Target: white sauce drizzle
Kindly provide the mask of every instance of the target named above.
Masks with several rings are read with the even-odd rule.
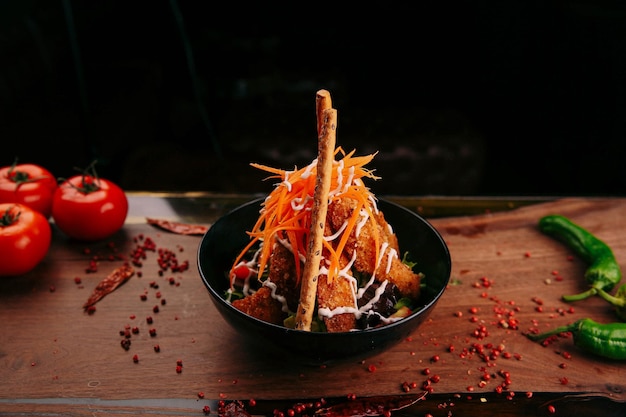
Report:
[[[374,270],[369,280],[364,287],[360,288],[359,289],[357,293],[357,298],[361,298],[367,289],[374,283],[376,275],[376,271],[381,261],[388,244],[389,243],[385,242],[381,245],[380,253],[375,265]]]
[[[300,178],[307,179],[312,173],[313,168],[317,166],[317,158],[316,158],[309,164],[303,172]]]
[[[354,183],[357,184],[357,181],[361,181],[359,180],[355,181],[354,179],[355,167],[353,166],[349,168],[349,173],[348,182],[347,180],[343,189],[343,193],[345,193],[347,192],[349,187]]]
[[[358,319],[362,313],[357,308],[348,306],[343,306],[341,307],[337,307],[332,310],[328,308],[318,308],[318,317],[322,318],[325,317],[330,318],[338,314],[351,313],[355,315]]]
[[[343,183],[343,170],[345,163],[342,159],[338,162],[333,162],[334,165],[336,165],[337,175],[337,185],[335,189],[334,190],[330,190],[329,194],[329,198],[334,196],[337,195],[341,194],[342,187]]]
[[[282,306],[281,310],[286,313],[292,313],[289,309],[286,298],[284,296],[277,294],[277,285],[268,279],[263,282],[263,285],[271,289],[271,297],[278,301],[282,304]]]
[[[381,285],[377,288],[376,288],[374,297],[359,309],[361,310],[359,311],[364,312],[370,310],[376,302],[378,302],[386,287],[388,283],[387,279],[381,283]]]
[[[359,213],[361,217],[361,219],[357,224],[356,228],[355,233],[356,238],[358,238],[362,229],[365,225],[369,217],[369,216],[368,212],[364,209],[362,208]]]
[[[287,188],[289,192],[292,190],[292,184],[289,180],[289,176],[296,171],[294,167],[294,171],[285,171],[285,176],[283,181],[282,182]]]
[[[389,274],[392,264],[392,262],[393,258],[397,258],[398,257],[397,252],[394,248],[390,248],[387,257],[386,274]]]
[[[328,236],[324,236],[324,238],[326,241],[330,241],[334,240],[340,236],[346,228],[348,226],[348,222],[346,221],[345,220],[341,227],[335,234]]]
[[[276,237],[277,241],[290,251],[293,255],[293,248],[291,244],[289,243],[288,239],[283,239]],[[305,263],[306,258],[303,254],[299,253],[298,256],[301,262]]]
[[[379,214],[379,211],[376,200],[373,195],[369,195],[368,198],[371,203],[372,207],[374,208],[374,212],[375,214]]]
[[[344,268],[340,270],[338,276],[342,277],[346,279],[350,280],[351,283],[354,290],[358,289],[358,283],[356,279],[353,275],[350,274],[350,272],[355,261],[356,261],[357,255],[356,251],[353,251],[353,253],[350,261]]]
[[[296,197],[292,199],[290,203],[293,210],[295,211],[299,211],[305,208],[308,202],[312,200],[311,196],[307,195],[304,199],[304,200],[300,197]]]
[[[318,316],[321,318],[325,317],[328,318],[332,317],[338,314],[351,313],[358,319],[364,314],[370,314],[370,310],[372,309],[373,305],[377,303],[384,292],[389,281],[385,280],[381,284],[375,291],[374,297],[365,304],[359,308],[351,306],[345,306],[337,307],[333,309],[325,308],[318,308]]]
[[[356,305],[356,291],[358,287],[358,283],[356,279],[350,272],[355,261],[357,256],[356,251],[354,251],[351,259],[349,263],[343,268],[337,272],[336,277],[343,279],[347,279],[350,283],[353,293],[354,304]],[[319,275],[328,275],[329,271],[326,266],[321,266]],[[326,264],[330,264],[330,262],[326,260]]]

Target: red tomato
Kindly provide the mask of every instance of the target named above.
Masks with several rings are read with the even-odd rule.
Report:
[[[53,196],[52,215],[54,221],[60,230],[70,237],[82,241],[96,241],[104,239],[112,235],[123,227],[128,211],[128,200],[123,190],[113,182],[95,176],[83,174],[74,176],[61,183]]]
[[[16,276],[24,274],[35,268],[43,259],[47,253],[51,243],[51,228],[47,218],[37,211],[25,205],[17,203],[2,203],[0,207],[0,276]]]
[[[57,182],[54,176],[47,170],[40,166],[32,164],[16,164],[0,168],[0,203],[17,203],[24,204],[43,214],[47,218],[51,216],[52,201],[53,195],[57,187]]]

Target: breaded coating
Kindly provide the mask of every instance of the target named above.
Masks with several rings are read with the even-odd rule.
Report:
[[[300,287],[296,272],[294,256],[290,250],[278,241],[276,241],[270,260],[270,265],[268,279],[276,285],[276,294],[285,298],[290,311],[295,312],[299,303]]]
[[[282,325],[286,315],[282,311],[282,304],[273,298],[272,299],[271,289],[267,287],[261,287],[257,292],[249,296],[233,301],[232,305],[243,312],[251,316],[264,321],[279,325]]]
[[[353,290],[349,282],[345,277],[337,276],[333,282],[329,282],[327,275],[321,274],[318,278],[317,293],[317,298],[318,308],[327,308],[331,310],[340,307],[349,307],[356,308]],[[353,312],[348,312],[333,315],[332,317],[322,317],[328,332],[346,332],[356,328],[356,317]],[[343,256],[340,263],[342,268],[348,263]]]
[[[352,256],[353,252],[357,250],[357,256],[353,267],[358,271],[372,275],[377,264],[375,241],[375,231],[378,231],[381,246],[386,241],[387,245],[376,270],[376,279],[380,282],[387,280],[397,286],[403,296],[418,298],[420,289],[420,275],[414,272],[399,259],[397,236],[391,232],[382,212],[378,212],[374,219],[369,218],[362,227],[357,238],[354,231],[348,239],[345,249],[347,256]],[[356,208],[356,200],[344,198],[333,201],[329,206],[328,215],[332,230],[337,232]],[[387,273],[390,250],[395,250],[397,256],[391,257],[391,264]]]
[[[406,264],[402,263],[401,259],[394,257],[391,261],[391,266],[388,274],[386,270],[385,262],[380,266],[377,272],[377,280],[381,282],[387,280],[397,286],[402,296],[409,297],[413,299],[418,299],[420,292],[420,285],[421,275],[416,273],[409,268]]]
[[[384,240],[388,243],[389,247],[399,251],[399,245],[396,234],[395,234],[390,226],[386,220],[382,211],[377,211],[379,212],[374,212],[374,216],[379,228],[384,235],[386,239]]]

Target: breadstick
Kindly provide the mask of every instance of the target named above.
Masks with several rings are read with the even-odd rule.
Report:
[[[324,110],[332,108],[332,103],[331,99],[330,94],[327,90],[322,89],[317,91],[316,96],[316,106],[317,128],[317,132],[318,138],[322,133],[322,129],[324,125]]]
[[[328,208],[328,200],[331,182],[332,168],[336,138],[337,111],[331,108],[323,110],[323,122],[321,132],[318,139],[317,173],[311,217],[311,226],[307,246],[307,250],[301,283],[300,299],[296,316],[295,329],[310,331],[316,299],[319,270],[322,254],[325,222]]]

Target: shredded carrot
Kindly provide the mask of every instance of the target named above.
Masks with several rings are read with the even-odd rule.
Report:
[[[262,243],[258,260],[258,277],[261,278],[268,264],[276,239],[285,240],[291,247],[295,262],[297,277],[301,276],[301,261],[306,255],[306,244],[309,235],[315,185],[317,159],[304,168],[288,171],[254,163],[250,165],[275,175],[268,177],[282,180],[262,203],[259,217],[249,234],[251,240],[234,261],[230,274],[232,283],[232,271],[256,243]],[[357,204],[350,217],[338,245],[334,248],[328,243],[323,244],[330,254],[328,278],[331,283],[339,270],[339,259],[353,229],[358,223],[363,208],[372,219],[373,215],[371,201],[375,197],[363,182],[361,178],[379,179],[373,172],[365,167],[376,154],[354,157],[354,150],[346,154],[342,148],[337,147],[334,154],[333,168],[329,199],[350,198],[355,200]],[[376,244],[377,258],[379,249],[379,238],[374,227]],[[336,159],[339,154],[343,156],[338,160]]]

